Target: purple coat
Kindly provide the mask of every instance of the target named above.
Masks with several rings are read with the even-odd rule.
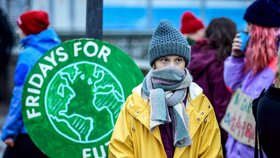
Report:
[[[198,41],[192,48],[191,62],[188,68],[190,72],[193,77],[193,81],[199,85],[203,90],[204,93],[210,101],[214,108],[215,112],[218,122],[220,122],[224,115],[231,96],[231,92],[227,88],[224,81],[223,74],[224,66],[224,62],[217,59],[216,53],[217,49],[212,49],[208,47],[208,43],[206,39]]]
[[[235,58],[231,56],[225,60],[224,66],[224,78],[227,86],[229,86],[233,91],[237,89],[237,88],[241,88],[242,92],[254,99],[259,96],[259,95],[263,89],[265,89],[269,88],[270,84],[273,82],[276,70],[277,58],[273,59],[268,65],[267,67],[257,74],[253,75],[252,71],[248,71],[248,72],[244,74],[245,63],[244,58]],[[250,158],[254,157],[254,148],[251,147],[240,143],[233,138],[229,134],[228,139],[226,144],[227,154],[227,158]]]

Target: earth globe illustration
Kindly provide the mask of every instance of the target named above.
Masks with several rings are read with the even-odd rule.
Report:
[[[111,72],[103,66],[90,62],[81,61],[81,62],[73,63],[59,70],[54,76],[47,86],[45,98],[44,99],[47,116],[53,127],[60,135],[74,142],[81,143],[94,143],[104,138],[112,133],[114,125],[120,111],[120,108],[125,101],[124,93],[121,84]]]

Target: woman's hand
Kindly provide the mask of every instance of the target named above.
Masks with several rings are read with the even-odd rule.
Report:
[[[244,53],[240,51],[242,43],[242,40],[240,38],[240,33],[237,33],[233,41],[232,46],[232,51],[231,55],[235,57],[239,57],[244,56]]]
[[[9,138],[5,140],[4,143],[11,147],[14,147],[14,140],[11,138]]]

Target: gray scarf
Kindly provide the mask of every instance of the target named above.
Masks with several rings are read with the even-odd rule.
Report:
[[[175,69],[177,68],[167,67],[168,68],[153,69],[148,73],[143,82],[142,90],[144,95],[150,99],[151,110],[150,125],[151,132],[156,126],[167,123],[172,121],[173,141],[174,139],[173,145],[179,147],[184,147],[188,146],[192,144],[189,134],[188,129],[188,118],[183,101],[185,99],[188,87],[192,81],[192,78],[190,74],[187,69],[183,70]],[[169,115],[168,107],[170,107],[172,110]]]

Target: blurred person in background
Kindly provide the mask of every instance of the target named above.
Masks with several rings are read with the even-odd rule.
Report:
[[[184,12],[181,17],[180,26],[180,30],[182,34],[186,37],[190,45],[192,45],[199,39],[203,37],[205,32],[205,28],[203,22],[201,20],[194,16],[194,14],[190,12]]]
[[[255,147],[255,153],[255,158],[259,158],[259,153],[261,158],[263,157],[262,152],[258,152],[256,149],[260,148],[261,149],[263,150],[268,158],[277,158],[279,157],[280,139],[280,123],[279,125],[280,117],[280,61],[280,49],[278,49],[278,62],[277,71],[275,79],[275,83],[270,86],[265,92],[263,91],[260,96],[253,101],[253,107],[254,115],[256,122],[256,127],[257,129],[255,134],[259,140]]]
[[[18,29],[16,32],[20,38],[20,45],[22,46],[22,50],[20,51],[16,67],[14,78],[14,86],[12,98],[10,105],[9,112],[6,118],[5,124],[3,126],[1,139],[7,144],[7,147],[4,154],[3,158],[34,157],[38,158],[42,157],[46,157],[34,144],[27,133],[26,129],[24,125],[21,111],[22,107],[21,103],[22,99],[23,87],[27,76],[33,66],[39,59],[42,55],[52,48],[60,43],[60,40],[55,31],[51,28],[49,28],[49,20],[48,13],[44,11],[36,10],[32,10],[24,13],[19,16],[17,20]]]
[[[247,47],[245,51],[241,51],[242,41],[240,38],[240,33],[237,34],[234,40],[232,50],[231,56],[225,60],[224,71],[224,77],[226,85],[233,91],[240,88],[242,92],[252,99],[254,99],[259,96],[262,90],[269,88],[274,79],[277,61],[277,36],[278,36],[277,32],[280,26],[280,9],[279,1],[261,0],[257,0],[250,5],[246,10],[244,17],[248,24],[246,30],[250,38]],[[250,158],[254,157],[254,148],[244,144],[235,139],[229,134],[226,144],[227,154],[227,158]]]
[[[14,43],[14,34],[12,25],[11,25],[8,17],[4,12],[4,11],[0,6],[0,102],[6,103],[8,98],[7,99],[8,93],[8,71],[8,65],[12,50]]]
[[[193,81],[199,85],[203,89],[204,93],[207,97],[213,106],[218,121],[220,123],[225,114],[226,109],[231,97],[231,93],[226,86],[224,80],[223,76],[224,66],[224,61],[231,53],[232,43],[235,36],[237,32],[236,24],[231,20],[227,18],[222,17],[220,18],[216,18],[212,20],[207,27],[205,33],[205,37],[198,40],[192,47],[192,51],[191,60],[190,64],[188,68],[193,77]],[[225,143],[227,139],[227,132],[220,128],[221,130],[223,152],[225,157]]]

